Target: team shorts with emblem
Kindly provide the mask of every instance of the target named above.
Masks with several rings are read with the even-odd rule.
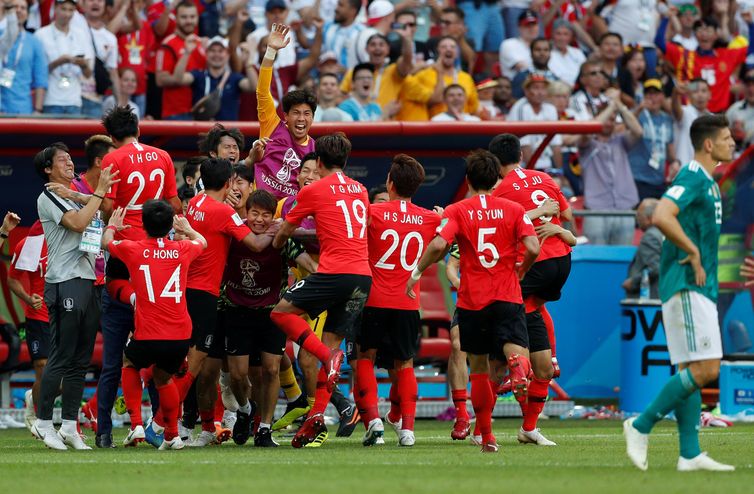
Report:
[[[225,353],[229,356],[249,356],[251,366],[261,365],[261,352],[282,356],[285,350],[286,342],[286,336],[270,319],[271,308],[226,307],[219,315],[220,325],[224,328],[225,340]]]
[[[298,308],[304,310],[311,318],[315,318],[326,310],[327,314],[324,331],[334,333],[354,342],[360,326],[360,317],[371,288],[371,276],[348,274],[331,274],[315,273],[297,282],[286,291],[283,298]]]
[[[662,304],[663,318],[668,350],[673,365],[698,361],[721,359],[723,354],[717,307],[713,301],[698,292],[689,290],[683,290],[676,293],[668,300]]]
[[[418,310],[407,310],[371,307],[365,307],[362,314],[362,321],[360,334],[358,340],[360,350],[381,349],[387,346],[390,350],[391,355],[394,359],[406,361],[415,357],[418,353],[420,336],[419,332],[420,326],[420,316]]]
[[[176,374],[184,362],[189,350],[191,344],[191,340],[138,340],[130,339],[127,343],[124,354],[129,361],[138,369],[146,368],[152,365],[170,374]]]
[[[524,299],[532,295],[536,296],[546,301],[555,301],[561,299],[561,291],[567,280],[571,269],[571,253],[564,256],[548,259],[534,263],[521,282],[522,295]]]
[[[527,348],[529,347],[524,308],[523,304],[500,301],[495,301],[480,310],[469,310],[458,307],[458,316],[461,351],[477,355],[492,354],[498,356],[502,354],[503,344],[512,343]]]
[[[26,338],[26,343],[32,362],[41,359],[47,359],[49,355],[50,343],[50,331],[48,322],[28,318],[25,324]]]
[[[206,291],[187,288],[185,291],[187,307],[192,323],[192,334],[191,341],[193,346],[198,350],[208,354],[212,358],[222,358],[224,355],[224,338],[216,335],[217,329],[218,297]]]

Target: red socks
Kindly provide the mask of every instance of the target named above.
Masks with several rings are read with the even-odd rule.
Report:
[[[270,316],[271,320],[280,330],[284,332],[289,339],[295,342],[315,356],[324,364],[329,358],[330,354],[330,349],[320,341],[312,331],[308,323],[298,315],[290,313],[278,312],[273,311]]]
[[[469,421],[469,415],[467,409],[467,391],[465,387],[461,389],[457,389],[451,390],[452,398],[456,412],[456,419],[459,420]]]
[[[553,357],[556,357],[556,339],[554,325],[553,320],[551,316],[547,310],[545,305],[542,305],[538,310],[542,318],[548,333],[548,337]]]
[[[395,422],[401,419],[400,395],[399,392],[399,382],[396,378],[396,381],[391,384],[389,397],[391,406],[390,410],[388,413],[388,417],[391,422]]]
[[[413,367],[409,367],[397,370],[398,384],[398,390],[400,398],[400,408],[402,416],[402,424],[401,429],[406,430],[413,430],[414,428],[416,405],[418,397],[418,387]]]
[[[321,367],[318,374],[315,396],[315,402],[309,416],[312,416],[318,413],[324,413],[324,412],[331,397],[331,393],[327,388],[327,375],[324,367]]]
[[[215,433],[214,416],[214,410],[200,410],[199,413],[201,419],[202,425],[202,431],[206,431],[210,432]]]
[[[214,410],[214,422],[222,422],[223,417],[225,409],[223,404],[221,392],[219,384],[218,383],[217,390],[217,397]]]
[[[533,431],[536,427],[538,418],[544,407],[548,395],[550,379],[540,379],[535,377],[530,383],[528,390],[528,404],[524,414],[523,427],[524,431]]]
[[[476,421],[479,426],[479,432],[481,433],[484,444],[496,442],[492,430],[491,421],[492,413],[495,403],[495,398],[489,383],[489,376],[486,374],[470,374],[471,388],[471,395],[472,403],[476,416]]]
[[[360,359],[356,361],[356,371],[361,405],[363,409],[359,411],[363,418],[364,424],[367,426],[372,419],[379,418],[378,405],[378,388],[376,378],[374,372],[374,365],[372,361],[368,359]]]
[[[98,407],[97,394],[96,389],[95,392],[92,396],[88,401],[87,403],[89,410],[89,412],[94,418],[96,421],[98,411]]]
[[[195,377],[191,373],[187,371],[184,376],[177,378],[173,378],[173,382],[174,381],[179,394],[179,398],[181,402],[185,401],[186,396],[194,381]]]
[[[132,429],[138,425],[143,425],[141,411],[142,395],[143,391],[141,378],[138,370],[132,367],[122,367],[122,386],[123,394],[130,420]]]
[[[172,380],[165,385],[156,388],[159,394],[160,404],[159,412],[162,424],[165,428],[164,435],[165,440],[171,440],[178,435],[177,422],[180,405],[178,389]]]

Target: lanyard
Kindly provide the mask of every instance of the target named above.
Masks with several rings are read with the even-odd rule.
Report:
[[[15,72],[19,62],[23,48],[25,32],[23,29],[19,35],[19,40],[15,58],[14,63],[12,69]],[[3,66],[8,66],[10,51],[6,55],[3,62]]]
[[[372,99],[375,100],[377,99],[379,94],[381,82],[385,68],[385,63],[377,70],[377,74],[374,83],[372,93]]]
[[[663,141],[661,137],[657,136],[656,128],[653,121],[652,116],[646,108],[641,111],[647,119],[647,123],[651,136],[652,149],[653,153],[656,148],[661,153]],[[664,135],[664,126],[662,126],[663,133]]]
[[[210,79],[209,72],[205,70],[205,97],[210,93],[210,85],[211,81]],[[221,84],[224,78],[222,75],[219,81],[217,87],[220,97],[222,97],[224,89],[224,84]]]

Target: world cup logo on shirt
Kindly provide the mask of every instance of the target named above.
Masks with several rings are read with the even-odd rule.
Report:
[[[300,159],[292,148],[288,148],[284,155],[281,169],[276,173],[276,178],[280,181],[286,183],[290,180],[291,176],[292,170],[296,169],[300,167],[301,163]]]
[[[260,270],[260,266],[255,260],[245,259],[240,262],[240,266],[242,277],[242,286],[246,288],[252,288],[256,286],[256,282],[254,278],[255,273]]]

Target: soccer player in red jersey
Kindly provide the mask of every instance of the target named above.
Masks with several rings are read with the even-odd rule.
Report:
[[[499,161],[489,152],[480,150],[471,153],[466,159],[467,165],[466,177],[472,197],[451,205],[446,209],[437,236],[433,239],[408,280],[405,292],[411,297],[417,297],[413,290],[423,271],[443,257],[454,240],[458,243],[462,274],[457,302],[461,347],[467,354],[470,363],[471,397],[482,437],[482,452],[498,452],[498,446],[491,427],[491,418],[497,395],[489,381],[489,354],[501,349],[507,358],[514,382],[526,384],[531,365],[525,355],[528,344],[522,295],[519,281],[534,262],[540,249],[533,227],[522,206],[507,200],[489,195],[499,178]],[[524,246],[523,260],[518,262],[520,243]]]
[[[339,348],[344,338],[354,342],[359,317],[369,294],[371,279],[367,246],[367,225],[369,210],[368,194],[362,184],[346,176],[343,171],[351,150],[351,143],[341,132],[319,138],[315,144],[321,179],[302,189],[297,196],[296,204],[288,214],[273,242],[275,248],[281,248],[301,222],[312,215],[316,224],[316,233],[320,246],[319,271],[298,282],[288,290],[272,312],[271,319],[289,338],[314,355],[324,364],[319,373],[315,401],[309,417],[293,438],[292,445],[297,449],[313,441],[321,432],[325,432],[324,411],[338,378],[344,354]],[[318,340],[308,324],[300,315],[306,313],[311,317],[315,317],[328,310],[322,341]]]
[[[123,222],[127,212],[119,208],[112,214],[102,241],[103,247],[127,266],[136,297],[135,312],[135,330],[125,349],[124,365],[128,368],[141,369],[153,366],[152,375],[159,394],[160,408],[151,426],[158,434],[164,431],[164,441],[159,446],[160,450],[181,449],[185,446],[178,435],[177,422],[180,404],[178,390],[172,376],[177,373],[189,350],[191,331],[191,321],[188,314],[184,292],[189,266],[207,247],[207,241],[189,226],[188,221],[182,217],[174,217],[174,206],[163,200],[149,200],[142,206],[143,226],[148,238],[137,240],[114,240],[116,233],[131,228]],[[175,241],[166,238],[172,227],[189,240]]]
[[[241,242],[253,251],[258,252],[269,246],[276,228],[274,224],[265,235],[255,235],[229,204],[225,203],[232,186],[232,164],[224,159],[209,158],[201,164],[201,175],[206,192],[190,200],[186,215],[191,226],[206,238],[208,246],[204,253],[192,263],[189,269],[186,294],[189,313],[193,324],[192,345],[189,355],[187,374],[178,382],[182,399],[188,392],[195,377],[197,379],[196,388],[199,412],[202,422],[202,432],[189,446],[203,446],[230,438],[231,431],[223,429],[220,436],[215,435],[214,410],[222,359],[225,354],[224,337],[216,337],[217,315],[217,306],[221,282],[231,240]]]
[[[8,285],[10,290],[25,303],[24,312],[25,316],[26,342],[35,375],[35,380],[31,390],[26,392],[26,402],[25,423],[30,430],[36,418],[34,403],[39,403],[39,388],[44,368],[48,358],[50,343],[49,317],[47,307],[44,301],[44,290],[45,282],[44,277],[47,267],[47,246],[41,224],[37,220],[29,230],[29,235],[16,244],[8,273]],[[28,291],[24,288],[28,285]]]
[[[559,187],[549,175],[541,171],[525,169],[520,166],[521,156],[520,140],[515,136],[510,134],[500,134],[491,141],[487,149],[500,160],[502,181],[496,188],[492,195],[511,200],[523,206],[535,226],[535,230],[541,240],[540,253],[536,261],[521,282],[522,293],[526,306],[526,319],[529,342],[529,356],[532,366],[534,377],[528,387],[526,396],[517,396],[521,405],[524,419],[523,425],[518,433],[518,440],[523,443],[552,446],[556,444],[544,437],[536,426],[538,418],[544,406],[557,362],[555,356],[555,335],[551,317],[544,306],[546,302],[560,300],[561,290],[569,276],[571,264],[570,257],[571,247],[576,244],[575,236],[561,225],[560,217],[570,221],[572,214],[569,204]],[[541,215],[542,207],[549,198],[558,201],[560,213],[555,215]]]
[[[413,359],[419,350],[420,321],[418,296],[411,299],[402,291],[426,246],[434,236],[441,219],[440,215],[411,203],[411,198],[424,180],[425,174],[422,165],[410,156],[399,154],[393,158],[386,184],[390,201],[371,205],[368,233],[369,261],[372,273],[372,287],[362,315],[362,325],[358,341],[359,355],[356,369],[362,416],[367,429],[362,444],[371,447],[383,433],[383,424],[378,414],[377,383],[374,372],[374,364],[377,352],[386,336],[394,360],[393,367],[397,376],[397,390],[401,414],[397,416],[386,415],[387,422],[393,426],[399,437],[399,446],[414,446],[414,422],[418,389],[413,367]],[[414,292],[420,291],[417,284]]]

